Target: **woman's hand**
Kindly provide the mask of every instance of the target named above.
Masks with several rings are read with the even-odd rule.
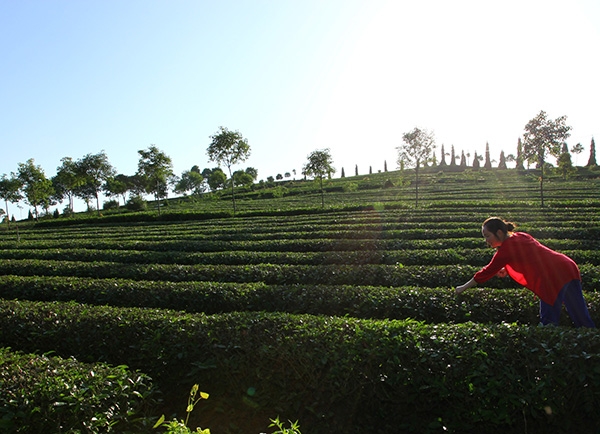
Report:
[[[455,288],[455,292],[457,295],[460,294],[468,288],[466,284],[462,285],[461,285]]]
[[[477,283],[472,277],[472,279],[468,281],[468,282],[455,288],[455,292],[456,294],[460,294],[469,288],[477,285]]]

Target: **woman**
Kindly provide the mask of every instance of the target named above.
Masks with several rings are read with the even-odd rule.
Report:
[[[523,232],[513,232],[516,226],[497,217],[490,217],[483,223],[482,232],[487,244],[497,250],[489,264],[476,273],[472,279],[455,289],[457,295],[476,284],[485,282],[494,276],[504,277],[508,275],[518,283],[528,288],[540,298],[540,320],[543,325],[552,324],[557,326],[563,302],[576,328],[582,326],[594,328],[595,325],[590,316],[582,293],[581,276],[577,265],[572,259],[541,244],[530,235]]]

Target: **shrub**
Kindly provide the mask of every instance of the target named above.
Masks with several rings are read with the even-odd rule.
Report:
[[[156,394],[149,377],[139,372],[132,372],[124,366],[111,367],[103,363],[85,364],[71,358],[52,357],[45,355],[24,354],[11,351],[7,348],[0,348],[0,382],[2,390],[0,397],[0,428],[6,433],[23,433],[42,432],[46,433],[71,432],[99,433],[137,431],[141,429],[145,423],[144,411],[155,400],[151,397]]]
[[[119,204],[118,200],[116,200],[112,199],[114,200],[109,200],[104,202],[103,204],[103,208],[104,210],[117,209],[119,208]]]
[[[147,210],[147,202],[140,196],[132,196],[127,202],[126,207],[128,210],[133,211],[143,211]]]

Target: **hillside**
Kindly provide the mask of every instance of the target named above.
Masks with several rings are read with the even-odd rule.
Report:
[[[0,229],[0,346],[28,354],[50,353],[66,360],[139,370],[161,390],[163,400],[134,407],[150,416],[185,417],[186,398],[193,383],[212,395],[192,414],[191,424],[210,428],[213,433],[263,433],[271,418],[297,420],[305,433],[479,432],[537,432],[599,429],[598,406],[600,343],[596,330],[575,330],[564,313],[559,328],[538,328],[538,303],[531,293],[508,279],[497,278],[458,297],[452,289],[466,281],[493,256],[481,237],[481,221],[493,214],[509,219],[550,247],[570,255],[580,266],[585,294],[593,319],[600,324],[600,181],[595,173],[581,168],[577,177],[566,181],[554,176],[545,182],[545,207],[541,207],[536,174],[504,170],[454,172],[428,169],[422,175],[416,208],[413,172],[388,172],[326,181],[323,207],[317,182],[289,180],[275,186],[237,192],[237,212],[234,218],[229,193],[211,194],[201,198],[172,198],[157,211],[131,212],[123,209],[22,223]],[[15,426],[25,423],[17,411],[39,413],[48,421],[67,416],[55,413],[52,394],[30,384],[25,390],[30,402],[15,397],[0,402],[0,412]],[[91,409],[97,420],[109,419],[111,400]],[[87,432],[105,432],[100,426]]]

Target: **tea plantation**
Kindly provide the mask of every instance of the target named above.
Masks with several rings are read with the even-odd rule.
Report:
[[[191,413],[189,427],[209,428],[215,434],[267,432],[270,419],[297,420],[303,433],[535,433],[600,432],[600,334],[595,330],[574,328],[565,312],[560,327],[538,327],[538,299],[509,279],[496,278],[457,297],[453,288],[465,282],[493,256],[481,237],[481,222],[493,214],[512,221],[550,247],[571,256],[580,266],[585,294],[593,320],[600,325],[600,173],[581,168],[573,179],[549,178],[545,183],[545,205],[542,209],[536,174],[511,170],[423,171],[417,207],[412,172],[389,172],[327,181],[323,208],[317,183],[293,180],[273,187],[238,192],[235,217],[228,195],[171,199],[158,213],[117,211],[4,225],[0,230],[0,417],[1,432],[30,433],[162,432],[152,428],[158,417],[185,419],[188,394],[194,383],[211,396]]]

